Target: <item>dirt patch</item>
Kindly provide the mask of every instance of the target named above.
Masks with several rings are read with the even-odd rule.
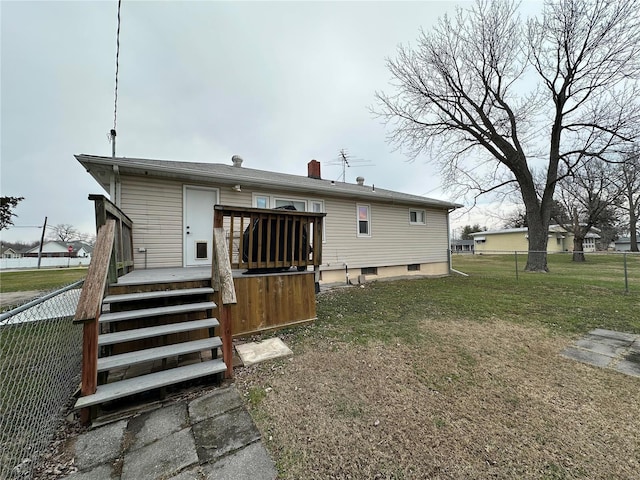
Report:
[[[46,292],[35,290],[32,291],[6,292],[0,293],[0,308],[8,310],[8,309],[22,304],[39,297]]]
[[[301,336],[288,345],[295,351],[291,358],[237,371],[237,386],[244,390],[253,415],[277,464],[282,478],[591,478],[637,478],[640,455],[640,404],[637,400],[638,379],[572,362],[557,354],[571,341],[565,337],[550,337],[544,329],[520,326],[500,321],[485,323],[440,320],[421,322],[416,344],[378,343],[362,346],[325,339]]]

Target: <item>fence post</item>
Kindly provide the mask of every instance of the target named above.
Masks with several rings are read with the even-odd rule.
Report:
[[[517,283],[519,281],[518,272],[518,264],[517,251],[514,251],[515,263],[515,267],[516,279]]]
[[[625,293],[629,293],[628,280],[627,260],[627,256],[626,251],[623,255],[624,270],[625,288]]]

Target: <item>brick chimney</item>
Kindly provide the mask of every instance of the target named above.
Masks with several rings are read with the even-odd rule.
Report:
[[[308,164],[308,177],[311,178],[317,179],[321,179],[320,162],[314,159],[315,160],[311,160]]]

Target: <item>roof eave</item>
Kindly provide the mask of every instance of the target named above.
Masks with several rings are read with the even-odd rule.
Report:
[[[415,205],[426,207],[444,209],[452,211],[465,205],[442,201],[435,201],[431,199],[414,199],[400,198],[396,199],[377,195],[373,187],[363,186],[362,191],[358,192],[341,190],[338,182],[331,186],[323,185],[314,186],[310,185],[295,185],[285,182],[272,181],[268,179],[255,180],[250,178],[239,179],[224,172],[211,173],[199,171],[195,173],[187,168],[179,168],[175,166],[128,164],[119,158],[101,157],[79,154],[76,158],[102,187],[108,192],[109,184],[100,179],[96,171],[92,167],[96,165],[106,167],[117,165],[121,174],[148,175],[152,172],[161,177],[168,177],[200,182],[205,179],[224,185],[234,185],[240,182],[251,187],[266,188],[276,188],[305,193],[310,192],[327,196],[344,198],[345,197],[370,201],[375,200],[392,204]],[[330,182],[327,180],[318,180],[318,182]],[[336,187],[335,191],[331,191],[334,185]]]

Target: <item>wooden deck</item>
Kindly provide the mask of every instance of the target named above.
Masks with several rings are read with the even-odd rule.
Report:
[[[233,270],[233,278],[239,302],[231,307],[232,317],[232,331],[234,337],[242,337],[284,327],[307,323],[316,319],[314,274],[311,270],[300,272],[293,270],[287,272],[246,274],[244,270]],[[144,290],[146,285],[164,284],[169,288],[172,283],[211,281],[211,267],[191,267],[189,268],[166,268],[135,270],[119,278],[115,288],[129,288],[141,286],[135,290]]]

